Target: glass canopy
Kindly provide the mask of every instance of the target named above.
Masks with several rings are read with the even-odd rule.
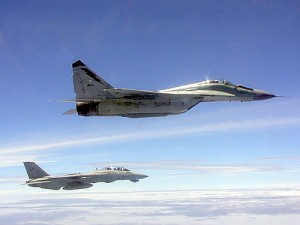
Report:
[[[101,170],[108,170],[123,171],[130,171],[126,168],[122,167],[111,166],[109,167],[105,167]]]

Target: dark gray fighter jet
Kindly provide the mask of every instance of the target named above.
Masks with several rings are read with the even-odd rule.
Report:
[[[37,187],[45,189],[58,190],[62,188],[66,190],[82,189],[92,187],[93,183],[102,182],[108,183],[113,182],[119,180],[128,180],[133,182],[137,182],[141,179],[148,177],[147,175],[140,174],[132,172],[127,169],[123,167],[106,167],[100,170],[96,170],[91,172],[83,173],[78,173],[70,174],[62,176],[51,176],[37,165],[33,162],[24,162],[25,168],[30,179],[25,183],[29,186],[33,187]]]

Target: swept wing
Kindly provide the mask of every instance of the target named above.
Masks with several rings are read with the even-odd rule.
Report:
[[[75,174],[77,175],[68,175],[60,177],[50,177],[32,180],[26,183],[30,186],[38,187],[46,189],[58,190],[62,188],[66,190],[79,189],[87,188],[93,186],[90,182],[86,180],[90,177],[83,175],[79,175]]]

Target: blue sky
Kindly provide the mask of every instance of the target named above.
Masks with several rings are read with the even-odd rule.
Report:
[[[53,1],[0,1],[0,24],[1,96],[0,188],[2,197],[0,223],[19,224],[47,224],[44,219],[55,214],[56,220],[49,220],[49,224],[61,224],[77,220],[89,224],[96,224],[97,212],[105,217],[103,224],[158,224],[181,224],[185,218],[191,225],[203,221],[211,224],[226,223],[252,224],[281,223],[299,220],[300,154],[299,134],[300,130],[299,84],[300,20],[300,1],[61,1],[54,4]],[[48,101],[55,99],[74,99],[71,64],[79,58],[114,87],[156,90],[201,81],[207,78],[216,79],[226,79],[234,83],[265,90],[284,97],[258,102],[237,102],[201,103],[185,114],[160,118],[133,119],[114,117],[95,117],[63,116],[60,114],[74,107],[73,103],[56,103]],[[37,161],[49,174],[83,172],[113,164],[121,165],[150,176],[138,183],[118,182],[107,184],[98,183],[90,189],[71,192],[42,190],[21,185],[27,178],[22,161]],[[122,212],[119,218],[112,218],[118,204]],[[253,210],[253,202],[262,199],[257,211]],[[207,203],[207,211],[199,211],[193,203],[200,207]],[[47,209],[48,214],[38,215],[39,207]],[[104,202],[108,208],[92,211]],[[22,214],[22,209],[31,210],[28,217]],[[241,201],[240,207],[232,207],[237,200]],[[227,205],[231,206],[232,215],[226,211]],[[183,209],[177,206],[184,202]],[[152,197],[158,201],[151,202]],[[65,214],[57,212],[66,210]],[[190,209],[191,213],[183,213]]]

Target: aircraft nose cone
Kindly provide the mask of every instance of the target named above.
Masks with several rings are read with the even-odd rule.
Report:
[[[148,177],[148,175],[141,174],[137,174],[137,179],[143,179]]]
[[[271,93],[265,92],[266,91],[255,90],[254,100],[264,100],[276,97],[277,96]]]

